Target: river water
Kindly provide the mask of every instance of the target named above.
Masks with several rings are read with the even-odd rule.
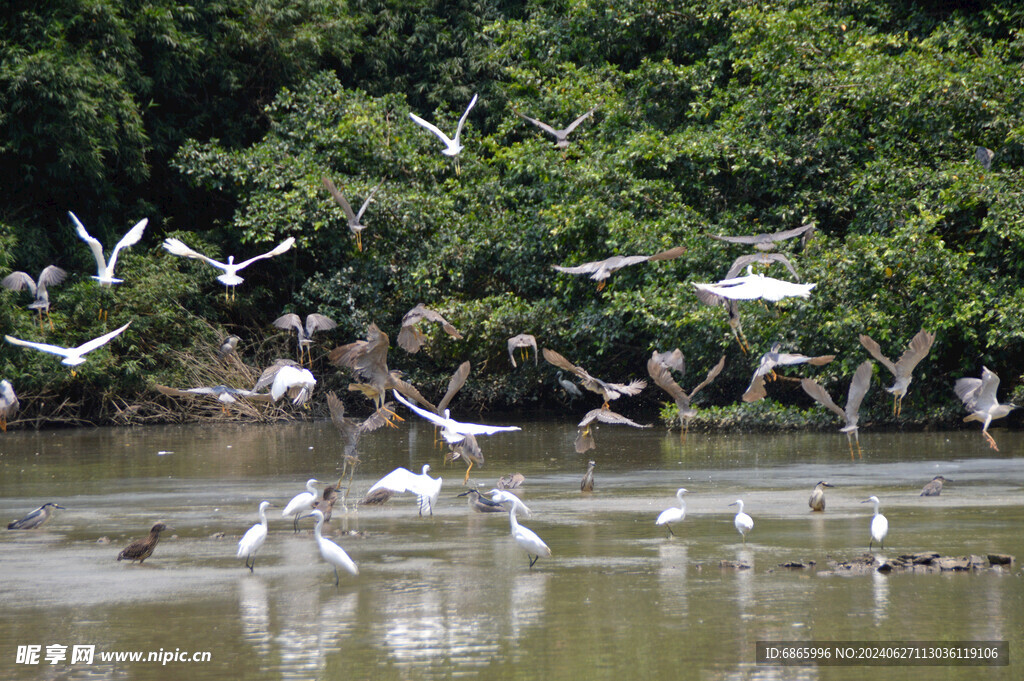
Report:
[[[480,439],[488,461],[471,472],[470,483],[488,491],[500,475],[518,470],[527,477],[520,494],[534,514],[520,521],[541,535],[554,553],[529,569],[527,556],[511,539],[507,514],[474,514],[461,497],[464,466],[444,466],[430,425],[411,421],[364,438],[349,501],[398,465],[418,471],[427,462],[445,482],[433,517],[419,517],[412,497],[396,497],[383,507],[336,508],[329,535],[360,565],[358,577],[342,573],[339,587],[315,546],[309,519],[297,535],[279,510],[312,477],[333,482],[339,475],[340,439],[330,422],[252,426],[183,426],[6,433],[0,440],[0,517],[8,522],[49,500],[68,507],[38,531],[0,531],[0,678],[255,679],[442,679],[485,675],[492,679],[814,679],[1021,678],[1024,671],[1024,532],[1024,436],[993,430],[1002,451],[989,450],[978,432],[862,433],[863,460],[851,461],[843,434],[694,434],[604,426],[596,432],[597,449],[582,456],[573,451],[573,423],[528,422],[521,431]],[[755,664],[755,643],[767,641],[1010,641],[1010,667],[787,667]],[[867,552],[872,506],[860,501],[876,494],[891,527],[881,557],[931,550],[946,555],[1013,554],[1019,562],[1003,572],[839,575],[828,562],[853,560]],[[238,538],[256,521],[256,506],[270,500],[270,533],[251,574],[235,556]],[[117,552],[159,520],[172,526],[144,565],[116,561]],[[100,662],[101,652],[210,652],[206,662]],[[687,515],[670,538],[653,520],[673,503],[676,488],[687,487]],[[733,525],[736,499],[743,500],[756,525],[744,545]],[[825,514],[810,514],[806,501],[816,481],[831,481]],[[578,486],[588,458],[597,461],[595,492],[582,495]],[[940,497],[919,497],[920,487],[940,473],[950,480]],[[94,645],[94,663],[70,662],[74,645]],[[40,645],[39,662],[18,661],[19,646]],[[66,645],[66,660],[46,662],[50,645]],[[781,568],[788,561],[815,562],[806,569]],[[722,566],[723,560],[750,565],[749,570]]]

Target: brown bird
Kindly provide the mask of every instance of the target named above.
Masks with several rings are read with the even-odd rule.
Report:
[[[646,381],[639,379],[635,379],[628,384],[608,383],[592,376],[584,369],[569,362],[565,357],[545,347],[542,352],[546,360],[553,365],[576,375],[585,389],[603,396],[605,401],[603,407],[607,410],[610,401],[617,399],[623,395],[634,396],[640,393],[647,385]]]
[[[609,276],[616,271],[624,267],[646,262],[666,260],[678,258],[686,251],[685,247],[677,247],[651,255],[621,256],[616,255],[600,261],[591,262],[576,266],[569,267],[554,265],[554,269],[560,272],[572,274],[589,274],[591,279],[598,281],[598,291],[603,289]]]
[[[763,251],[770,251],[775,249],[777,242],[799,236],[814,229],[814,223],[810,223],[800,227],[773,233],[744,236],[732,236],[707,234],[708,237],[725,242],[752,245],[758,250]]]
[[[727,311],[729,325],[736,340],[744,354],[748,352],[749,346],[742,329],[742,324],[739,312],[739,301],[721,296],[707,289],[696,288],[695,293],[699,301],[709,306],[721,306]]]
[[[761,356],[758,369],[754,373],[752,380],[742,398],[744,402],[755,402],[766,396],[765,383],[766,376],[772,379],[777,378],[773,367],[780,365],[789,365],[806,363],[816,366],[821,366],[834,360],[836,355],[827,355],[812,357],[800,354],[790,353],[780,353],[781,343],[775,343],[770,351]],[[799,379],[786,379],[796,381]]]
[[[824,488],[834,486],[824,481],[820,481],[816,485],[809,499],[808,503],[813,513],[814,512],[824,512],[825,506]]]
[[[685,438],[690,421],[696,416],[697,412],[691,405],[691,401],[698,392],[712,382],[723,370],[726,356],[721,357],[719,361],[709,372],[704,380],[688,393],[672,378],[669,370],[670,366],[663,359],[667,354],[673,363],[671,366],[681,373],[685,373],[685,364],[681,353],[677,348],[674,353],[662,353],[654,352],[648,362],[647,366],[649,374],[655,383],[672,397],[678,407],[681,430],[681,439]],[[674,354],[678,352],[678,359]]]
[[[508,474],[499,478],[496,485],[499,490],[507,490],[519,488],[525,480],[525,476],[517,472],[516,473]]]
[[[508,339],[507,344],[508,352],[513,368],[517,367],[514,354],[514,350],[518,348],[522,348],[524,362],[528,355],[526,351],[527,348],[533,348],[535,359],[535,367],[537,364],[537,344],[536,339],[533,335],[527,334],[520,334]]]
[[[474,488],[462,493],[456,496],[469,496],[468,504],[471,509],[477,512],[484,513],[491,513],[506,512],[506,510],[501,504],[491,500],[481,495],[478,490]]]
[[[173,529],[161,522],[157,522],[151,529],[149,535],[145,538],[134,541],[127,546],[118,554],[117,561],[125,560],[138,561],[140,565],[152,554],[159,540],[160,532]]]
[[[937,476],[923,487],[921,494],[918,496],[940,496],[944,482],[949,482],[949,480],[945,479],[942,475]]]
[[[349,385],[348,390],[359,391],[374,401],[378,410],[384,407],[387,390],[392,389],[434,411],[437,408],[424,398],[415,387],[401,379],[401,372],[389,370],[387,364],[387,355],[389,347],[389,337],[371,322],[367,332],[367,340],[361,340],[338,347],[329,353],[329,362],[352,369],[359,383]],[[391,419],[404,420],[392,411]]]
[[[595,420],[609,424],[628,425],[637,428],[650,428],[651,424],[641,425],[607,408],[598,408],[588,412],[578,425],[578,433],[574,443],[576,453],[584,453],[597,447],[591,432],[591,425]]]
[[[434,322],[441,324],[444,331],[454,339],[459,340],[463,338],[459,331],[442,316],[434,310],[430,309],[419,303],[404,315],[402,321],[402,327],[397,338],[397,344],[411,354],[417,353],[425,341],[425,337],[418,327],[419,323],[423,321]]]
[[[801,385],[805,392],[817,401],[839,416],[844,419],[844,427],[839,430],[846,434],[850,448],[851,460],[853,459],[853,446],[856,441],[858,455],[862,458],[858,432],[859,410],[864,397],[870,386],[873,364],[870,360],[866,360],[857,369],[849,387],[847,401],[845,409],[840,409],[821,385],[811,379],[801,379]]]
[[[936,336],[921,329],[914,337],[900,358],[895,364],[881,353],[880,345],[864,333],[859,336],[859,340],[869,353],[894,375],[895,383],[890,387],[884,389],[894,395],[893,414],[898,417],[901,412],[901,404],[912,379],[912,373],[917,364],[928,354]]]
[[[594,475],[595,461],[590,460],[586,471],[581,481],[581,487],[580,485],[581,492],[592,492],[594,488]]]
[[[389,415],[394,413],[392,402],[387,402],[367,418],[361,422],[345,417],[345,406],[332,390],[327,395],[327,400],[332,422],[338,430],[343,439],[342,464],[342,471],[338,481],[334,487],[341,488],[343,479],[347,470],[349,475],[349,484],[344,488],[343,505],[347,499],[347,492],[351,485],[354,470],[360,462],[357,449],[360,438],[365,433],[372,432],[390,423],[388,419]],[[325,511],[326,520],[330,519]]]

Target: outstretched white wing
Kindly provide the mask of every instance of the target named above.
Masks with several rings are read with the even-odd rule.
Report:
[[[108,266],[111,274],[114,270],[119,253],[122,249],[130,247],[138,242],[142,237],[148,222],[148,218],[144,218],[135,225],[117,244],[114,248],[111,254]]]
[[[104,335],[91,340],[73,349],[73,354],[83,355],[104,345],[127,329],[131,323],[130,321],[121,327]]]
[[[74,213],[69,210],[68,214],[76,225],[76,230],[79,237],[87,243],[92,251],[97,265],[98,271],[101,275],[106,269],[106,262],[101,243],[89,234],[84,226]]]
[[[28,341],[16,338],[9,335],[5,335],[5,340],[12,344],[31,348],[65,357],[71,354],[69,350],[65,348],[53,345]]]
[[[465,423],[456,421],[450,418],[441,417],[435,414],[415,406],[402,397],[399,392],[392,390],[395,397],[413,411],[428,420],[445,429],[464,435],[489,435],[502,432],[518,431],[522,428],[515,426],[491,426],[480,424]]]
[[[227,265],[206,256],[192,249],[178,239],[172,238],[166,238],[163,244],[164,248],[171,253],[178,256],[201,260],[219,269],[226,270]]]
[[[236,270],[241,270],[257,260],[268,258],[283,254],[291,248],[295,241],[295,237],[289,237],[284,241],[273,249],[263,254],[256,256],[236,265]]]
[[[410,118],[419,125],[430,131],[443,141],[446,146],[450,147],[455,144],[454,140],[448,137],[447,135],[434,125],[411,112],[410,113]]]

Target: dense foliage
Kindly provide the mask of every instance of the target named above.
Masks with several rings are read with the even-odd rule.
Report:
[[[560,2],[216,2],[192,7],[169,1],[66,0],[49,9],[15,2],[4,21],[0,61],[0,166],[14,187],[0,213],[0,266],[36,272],[54,257],[80,275],[53,295],[57,341],[98,336],[90,258],[63,216],[69,193],[111,244],[142,212],[153,217],[148,236],[125,261],[127,284],[112,292],[119,320],[137,319],[109,360],[70,380],[51,358],[18,348],[0,348],[2,372],[32,394],[85,394],[96,404],[182,376],[170,353],[216,344],[218,330],[271,341],[248,359],[255,364],[292,349],[268,325],[282,311],[323,312],[341,323],[326,343],[354,341],[374,321],[395,339],[402,315],[419,301],[443,313],[467,338],[455,342],[428,326],[429,344],[416,356],[393,347],[391,362],[432,395],[441,393],[451,371],[466,357],[475,363],[464,404],[520,408],[547,405],[557,396],[551,366],[511,368],[504,341],[525,331],[608,381],[642,376],[650,350],[680,347],[687,357],[686,387],[695,384],[723,353],[727,369],[700,397],[716,422],[741,423],[747,406],[737,404],[759,354],[779,340],[788,351],[839,355],[834,363],[811,371],[841,403],[852,371],[867,356],[856,336],[868,332],[894,360],[922,326],[938,336],[904,403],[902,423],[954,422],[963,413],[950,388],[956,377],[979,374],[983,364],[1002,375],[1005,397],[1024,374],[1024,120],[1024,12],[1014,3],[881,3],[798,0],[782,3],[564,0]],[[802,279],[818,283],[809,300],[741,305],[752,357],[733,342],[723,309],[698,304],[689,282],[719,280],[744,248],[708,239],[706,234],[751,234],[792,228],[810,221],[818,227],[809,243],[784,243]],[[299,247],[247,271],[235,303],[225,302],[208,266],[172,258],[156,245],[171,232],[210,256],[255,254],[292,235]],[[616,255],[650,254],[681,244],[683,258],[620,269],[600,292],[592,280],[551,270]],[[474,92],[481,96],[466,125],[458,165],[407,115],[413,111],[451,133]],[[361,253],[321,180],[329,176],[356,205],[383,181],[364,217]],[[518,112],[561,126],[596,105],[563,154]],[[878,366],[862,423],[890,420],[889,374]],[[783,425],[813,403],[791,383],[768,391]],[[0,319],[14,335],[39,329],[19,295],[5,293]],[[321,362],[322,383],[343,389],[348,377]],[[653,386],[623,412],[668,399]],[[978,145],[996,152],[988,171],[974,157]],[[772,407],[758,407],[755,422],[771,421]],[[814,407],[814,420],[832,426],[832,416]]]

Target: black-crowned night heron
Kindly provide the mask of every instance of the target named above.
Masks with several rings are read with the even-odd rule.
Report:
[[[809,496],[808,504],[812,512],[824,512],[826,506],[825,497],[825,488],[830,488],[834,486],[829,483],[824,481],[819,481],[815,486],[810,497]]]
[[[538,352],[536,338],[530,334],[519,334],[508,339],[507,344],[508,353],[513,367],[517,367],[514,352],[517,349],[522,349],[524,361],[528,355],[526,351],[529,347],[533,349],[535,360],[535,367],[537,364],[537,356]]]
[[[766,377],[776,378],[774,368],[781,365],[808,364],[815,366],[822,366],[835,359],[835,355],[826,355],[813,357],[795,353],[780,353],[781,343],[775,343],[770,351],[761,356],[758,368],[753,375],[752,380],[742,397],[744,402],[755,402],[766,396],[765,381]],[[787,379],[796,381],[797,379]]]
[[[41,527],[51,519],[54,510],[58,509],[65,510],[65,507],[52,502],[47,502],[38,508],[33,510],[20,519],[12,522],[7,525],[7,529],[12,530],[26,530],[35,529]]]
[[[761,251],[773,251],[778,242],[803,235],[814,229],[814,223],[809,223],[797,228],[771,233],[735,236],[707,234],[710,238],[730,243],[750,245]]]
[[[127,546],[118,554],[117,561],[125,560],[134,561],[138,561],[140,565],[152,554],[156,546],[159,541],[160,533],[164,531],[173,529],[161,522],[159,522],[152,526],[148,536],[144,538],[134,541]]]
[[[346,217],[348,227],[355,237],[358,250],[362,252],[361,233],[366,227],[361,224],[362,216],[372,201],[373,196],[383,183],[383,181],[371,190],[362,204],[358,212],[354,212],[351,206],[343,195],[335,186],[330,178],[324,177],[322,181],[324,185],[332,196],[342,209]]]
[[[584,369],[569,362],[563,355],[544,347],[542,353],[546,361],[559,368],[572,373],[578,377],[583,388],[600,395],[604,398],[604,408],[608,408],[609,402],[623,396],[634,396],[640,393],[647,385],[646,381],[639,379],[635,379],[628,384],[609,383],[592,376]]]
[[[919,496],[940,496],[944,483],[950,481],[940,475],[935,477],[923,487],[922,491]]]
[[[592,423],[596,421],[612,425],[626,425],[637,428],[650,428],[651,424],[639,424],[624,416],[606,408],[596,408],[587,413],[578,425],[578,432],[574,443],[575,451],[582,454],[597,447],[592,434]]]
[[[418,352],[425,340],[425,336],[418,326],[423,321],[440,323],[446,334],[457,340],[464,338],[459,331],[442,316],[437,312],[419,303],[403,316],[401,328],[397,340],[398,345],[411,354]]]
[[[557,129],[537,119],[530,117],[518,112],[515,112],[521,117],[555,138],[555,147],[564,151],[569,145],[568,137],[580,124],[594,113],[597,107],[594,107],[574,120],[566,127],[561,129]]]
[[[310,350],[313,340],[313,334],[318,331],[324,331],[333,329],[337,327],[337,323],[326,316],[316,313],[307,314],[304,327],[298,314],[288,313],[274,320],[273,325],[279,329],[296,331],[297,341],[300,358],[300,364],[304,364],[304,354],[309,356],[311,368],[312,360]]]
[[[587,466],[587,468],[581,481],[580,488],[582,492],[592,492],[594,488],[594,469],[596,464],[594,460],[589,460]]]
[[[598,281],[597,290],[602,290],[611,274],[624,267],[642,263],[674,259],[679,257],[686,252],[685,247],[676,247],[651,255],[621,256],[617,255],[598,261],[590,262],[575,266],[565,266],[553,265],[552,267],[559,272],[571,274],[588,274],[592,280]]]
[[[936,336],[921,329],[914,337],[898,361],[894,363],[882,354],[878,343],[865,334],[858,335],[860,342],[870,354],[893,374],[895,380],[893,385],[884,389],[894,395],[893,411],[894,415],[899,416],[901,412],[901,404],[912,379],[912,373],[917,364],[928,354]]]
[[[839,408],[824,388],[812,379],[801,379],[801,385],[807,394],[843,419],[845,425],[839,430],[847,435],[852,461],[854,452],[853,447],[856,442],[858,456],[862,457],[858,433],[859,410],[864,397],[870,386],[873,364],[870,360],[866,360],[857,369],[850,385],[845,409]]]
[[[669,370],[671,366],[675,366],[680,373],[685,373],[685,364],[679,352],[678,361],[671,364],[665,362],[658,356],[666,353],[659,353],[655,351],[647,363],[648,373],[657,386],[661,388],[671,396],[677,406],[681,428],[681,439],[685,437],[690,422],[697,414],[697,410],[690,405],[693,397],[716,378],[724,368],[725,356],[721,357],[719,361],[709,372],[704,380],[688,393],[672,378]]]

